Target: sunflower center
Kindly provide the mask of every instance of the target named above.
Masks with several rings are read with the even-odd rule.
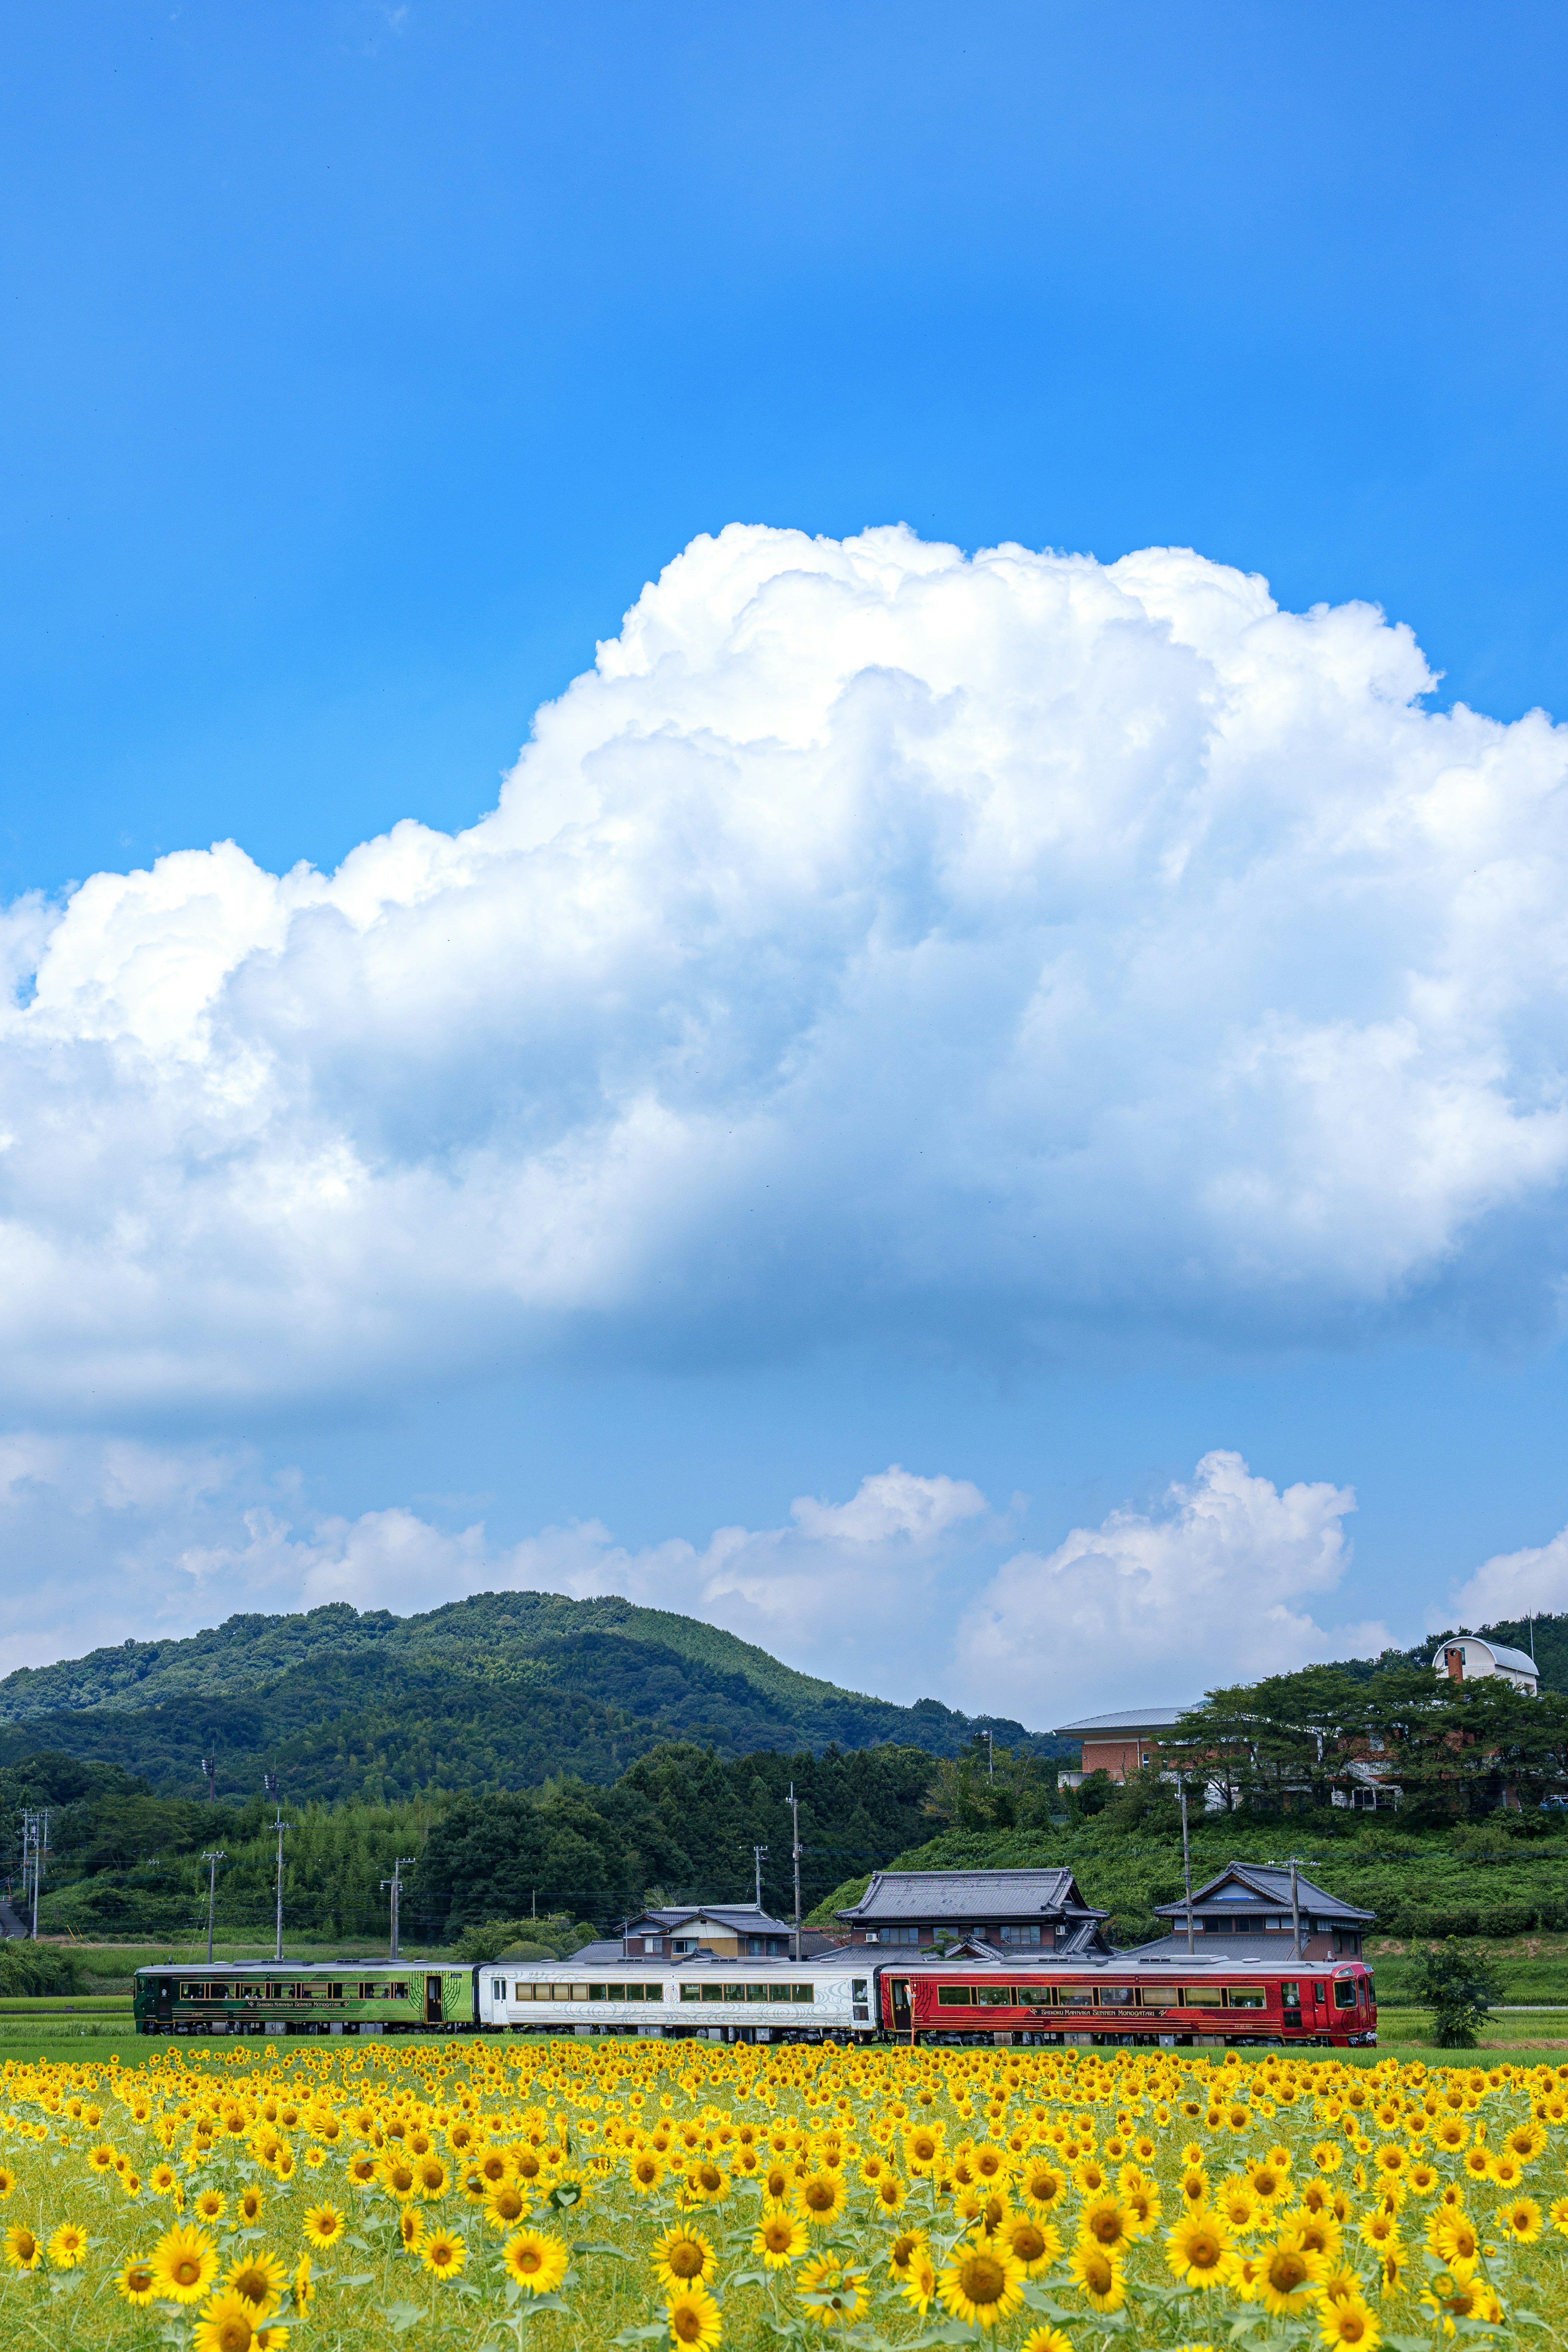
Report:
[[[1270,2265],[1269,2273],[1271,2283],[1277,2291],[1284,2293],[1293,2292],[1300,2287],[1307,2278],[1307,2266],[1298,2252],[1286,2252],[1276,2255]]]
[[[188,2286],[195,2283],[200,2276],[201,2263],[189,2256],[180,2256],[174,2265],[174,2276],[182,2286]]]
[[[1042,2256],[1046,2249],[1046,2242],[1043,2234],[1034,2224],[1024,2224],[1016,2231],[1013,2240],[1014,2250],[1016,2255],[1026,2263],[1033,2263]]]
[[[674,2274],[689,2279],[700,2276],[704,2269],[705,2256],[703,2249],[690,2242],[682,2242],[673,2248],[669,2256],[669,2268]]]
[[[999,2301],[1005,2290],[1005,2273],[994,2259],[983,2254],[971,2257],[959,2266],[959,2282],[966,2297],[976,2305],[990,2305]]]

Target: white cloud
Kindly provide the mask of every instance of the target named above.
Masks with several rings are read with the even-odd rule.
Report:
[[[685,551],[535,730],[492,815],[455,837],[405,821],[325,875],[267,876],[230,844],[89,879],[63,908],[14,908],[0,951],[22,985],[0,1024],[0,1404],[45,1419],[158,1407],[217,1429],[268,1399],[297,1407],[439,1381],[560,1346],[690,1360],[914,1331],[959,1351],[1005,1359],[1091,1330],[1250,1345],[1346,1335],[1433,1312],[1520,1325],[1551,1321],[1562,1283],[1567,862],[1563,734],[1535,713],[1511,725],[1420,708],[1431,681],[1412,637],[1364,605],[1281,614],[1261,583],[1181,551],[1150,551],[1109,566],[1004,546],[969,560],[892,529],[838,543],[739,525]]]
[[[808,1673],[905,1704],[928,1694],[973,1711],[1015,1715],[1035,1729],[1122,1699],[1184,1699],[1222,1680],[1382,1648],[1390,1638],[1382,1624],[1320,1626],[1306,1607],[1341,1586],[1351,1559],[1342,1526],[1354,1496],[1326,1483],[1277,1489],[1230,1453],[1211,1453],[1153,1515],[1118,1509],[1098,1529],[1075,1529],[1048,1555],[1016,1550],[1016,1529],[970,1482],[889,1466],[841,1503],[799,1496],[779,1528],[721,1527],[701,1545],[679,1538],[628,1549],[596,1521],[550,1528],[515,1544],[497,1543],[481,1523],[443,1529],[401,1506],[348,1517],[312,1515],[285,1478],[264,1480],[252,1459],[26,1437],[0,1449],[0,1547],[34,1570],[0,1592],[0,1670],[78,1654],[101,1642],[185,1633],[241,1611],[284,1612],[337,1601],[407,1614],[488,1589],[616,1595],[723,1626]]]
[[[1353,1491],[1321,1482],[1278,1489],[1233,1452],[1215,1451],[1200,1460],[1191,1485],[1173,1484],[1157,1513],[1116,1509],[1097,1528],[1076,1528],[1047,1556],[1024,1551],[1005,1563],[958,1633],[960,1679],[973,1698],[1042,1727],[1124,1703],[1179,1705],[1194,1701],[1207,1689],[1328,1658],[1377,1654],[1393,1638],[1380,1622],[1321,1628],[1300,1604],[1337,1591],[1350,1564],[1351,1549],[1342,1521],[1356,1507]]]
[[[1427,1611],[1428,1629],[1436,1633],[1464,1625],[1471,1628],[1568,1609],[1568,1531],[1567,1528],[1543,1545],[1492,1557],[1451,1594],[1446,1611]]]

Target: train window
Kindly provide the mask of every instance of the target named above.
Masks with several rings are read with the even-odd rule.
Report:
[[[971,2005],[971,1991],[969,1987],[942,1985],[938,1990],[938,2005],[945,2007],[966,2007]]]
[[[1057,2000],[1061,2005],[1086,2006],[1092,2005],[1094,2000],[1094,1990],[1091,1986],[1064,1985],[1057,1987]]]
[[[1369,1969],[1365,1976],[1366,1996],[1369,2003],[1375,2001],[1373,1973]]]
[[[1263,2010],[1267,2005],[1267,1993],[1263,1987],[1230,1986],[1228,1990],[1228,2005],[1234,2009],[1249,2009]]]
[[[270,2003],[280,2002],[288,1997],[288,1990],[282,1982],[268,1981],[265,1986],[265,1999]]]
[[[621,1998],[623,1989],[617,1987],[608,1988],[603,1983],[591,1983],[587,1988],[587,1996],[590,2001],[605,2000],[607,1992],[613,1998]]]
[[[1328,1997],[1327,1985],[1321,1981],[1314,1981],[1312,1987],[1313,1999],[1320,2005],[1326,2003]]]
[[[705,2002],[717,2002],[722,2000],[724,1988],[715,1984],[704,1984],[700,1991],[700,1999]]]
[[[980,2005],[1011,2007],[1015,2005],[1013,1987],[1005,1985],[987,1985],[976,1989],[975,1999]]]
[[[813,2003],[815,1997],[815,1987],[810,1984],[795,1984],[790,1987],[790,1997],[793,2003]]]
[[[518,1980],[514,1984],[511,1998],[516,2002],[531,2001],[535,1997],[535,1988],[531,1981]]]
[[[1180,2000],[1183,2005],[1189,2007],[1205,2007],[1220,2008],[1224,2002],[1223,1988],[1215,1985],[1184,1986],[1180,1990]]]
[[[491,1985],[492,1997],[499,2000],[504,2001],[508,1999],[506,1979],[493,1979]]]
[[[1356,1989],[1354,1979],[1348,1978],[1334,1980],[1334,2005],[1341,2009],[1353,2008],[1356,2004]]]
[[[383,1996],[390,1999],[408,1999],[408,1987],[405,1981],[398,1980],[386,1985]]]
[[[787,2002],[791,1996],[791,1988],[788,1983],[769,1984],[768,1994],[770,2002]]]
[[[1017,1989],[1019,2005],[1033,2007],[1052,2005],[1055,1997],[1053,1988],[1047,1986],[1024,1986]]]
[[[1099,2004],[1102,2007],[1120,2008],[1137,2006],[1139,2002],[1137,1988],[1121,1986],[1102,1986],[1098,1989]]]
[[[766,2002],[769,1990],[765,1983],[748,1983],[744,1988],[744,1996],[747,2002]]]
[[[295,1982],[291,1989],[292,1997],[296,2001],[306,2002],[313,2000],[316,1996],[316,1989],[308,1979]]]
[[[178,1990],[179,1998],[183,2000],[196,2000],[203,1997],[205,1988],[198,1983],[188,1981],[181,1981]]]
[[[726,1984],[721,1987],[722,1999],[727,2002],[743,2002],[746,1997],[746,1986],[742,1984]]]
[[[1280,1990],[1283,2006],[1294,2008],[1300,2006],[1300,1988],[1299,1983],[1287,1980],[1281,1983]]]
[[[345,1988],[341,1980],[330,1980],[322,1988],[325,1997],[329,2000],[340,2000],[343,1998]]]
[[[664,1995],[664,1987],[662,1983],[646,1983],[642,1989],[642,1997],[645,2001],[662,2001]]]
[[[852,1980],[851,1990],[853,2000],[866,2000],[868,1997],[868,1979],[857,1979]]]
[[[683,2001],[698,2001],[701,1996],[701,1989],[699,1985],[682,1982],[679,1987],[679,1999]]]

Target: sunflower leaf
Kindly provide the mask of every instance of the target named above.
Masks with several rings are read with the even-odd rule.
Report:
[[[624,2248],[606,2241],[580,2241],[572,2242],[571,2252],[575,2255],[607,2255],[617,2259],[627,2260],[632,2258]]]
[[[375,2273],[368,2272],[345,2275],[336,2280],[333,2284],[344,2288],[358,2288],[373,2283]]]
[[[426,2315],[420,2305],[398,2301],[384,2307],[384,2317],[387,2325],[397,2334],[401,2335]]]

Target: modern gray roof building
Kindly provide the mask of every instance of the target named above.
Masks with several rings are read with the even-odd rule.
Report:
[[[978,1938],[1001,1948],[1105,1949],[1101,1926],[1108,1915],[1085,1903],[1070,1869],[1061,1867],[1007,1870],[876,1872],[860,1901],[835,1915],[849,1927],[852,1942],[926,1947],[963,1937]]]
[[[1259,1958],[1295,1950],[1289,1866],[1232,1861],[1222,1873],[1193,1894],[1194,1935],[1203,1939],[1199,1948],[1215,1954],[1222,1949],[1238,1958]],[[1301,1931],[1300,1958],[1310,1964],[1341,1957],[1359,1957],[1364,1933],[1375,1924],[1375,1915],[1337,1898],[1297,1871],[1297,1907]],[[1185,1950],[1185,1898],[1153,1907],[1172,1927],[1165,1937],[1139,1948],[1141,1957]]]

